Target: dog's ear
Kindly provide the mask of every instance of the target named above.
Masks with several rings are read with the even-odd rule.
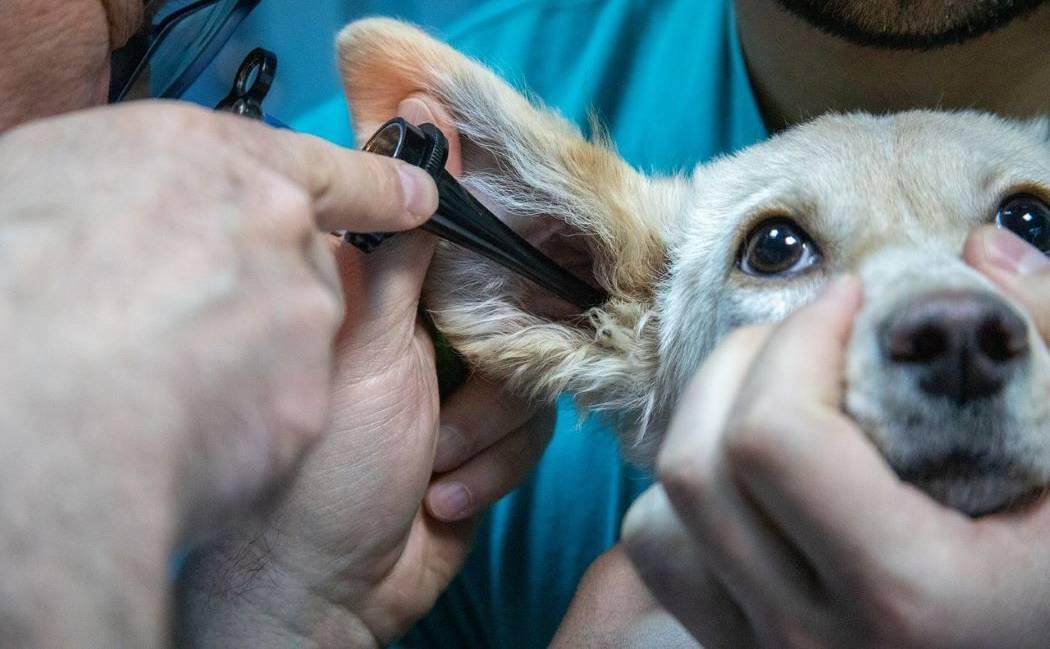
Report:
[[[425,298],[439,327],[459,351],[481,372],[512,382],[534,397],[550,397],[565,390],[576,394],[591,406],[644,411],[655,371],[658,344],[651,296],[665,268],[666,249],[661,234],[661,222],[686,193],[678,180],[649,180],[626,165],[604,141],[588,142],[570,122],[532,103],[488,69],[415,28],[393,20],[371,19],[350,24],[339,36],[339,60],[358,139],[363,140],[395,113],[401,99],[420,94],[439,105],[452,122],[450,131],[458,133],[463,183],[474,195],[540,249],[586,281],[602,286],[610,295],[608,302],[583,314],[481,258],[447,244],[440,249],[430,273]]]

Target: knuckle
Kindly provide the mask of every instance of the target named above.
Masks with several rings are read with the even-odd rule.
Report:
[[[345,318],[346,306],[342,292],[325,289],[323,292],[327,301],[327,308],[322,317],[322,322],[327,322],[326,332],[329,338],[335,337]]]
[[[649,560],[648,546],[651,535],[647,533],[649,519],[650,515],[648,511],[642,509],[637,506],[632,506],[627,512],[621,525],[620,534],[620,540],[629,556],[637,563],[643,563]]]
[[[636,563],[645,564],[659,563],[660,559],[666,555],[658,551],[658,547],[663,545],[662,527],[659,520],[658,505],[653,503],[662,495],[657,493],[662,487],[658,485],[652,487],[652,492],[644,494],[629,508],[621,527],[621,540],[628,554]]]
[[[334,257],[330,254],[322,240],[321,245],[323,250],[312,259],[323,294],[328,298],[332,323],[331,331],[333,335],[342,323],[346,313],[346,302],[339,277]],[[323,238],[324,235],[315,235],[315,238]]]
[[[658,458],[656,470],[659,480],[667,494],[673,499],[683,499],[695,504],[700,504],[706,501],[713,487],[714,471],[708,469],[700,459],[693,455],[669,455],[663,454]]]
[[[886,565],[875,568],[860,569],[853,577],[849,593],[852,602],[859,610],[871,635],[881,639],[890,646],[923,646],[922,640],[925,635],[924,626],[928,611],[921,589],[911,580]]]
[[[298,390],[286,398],[278,399],[274,415],[277,427],[289,437],[290,442],[287,449],[281,455],[278,464],[286,467],[302,454],[306,447],[320,438],[327,420],[327,405],[320,396],[327,392],[327,376],[319,373],[316,379],[301,382],[310,389]]]
[[[784,419],[784,409],[778,407],[769,397],[757,397],[729,419],[723,441],[724,451],[729,464],[733,469],[746,472],[767,470],[776,459],[775,441],[778,435],[778,422]]]
[[[316,438],[323,428],[327,417],[327,404],[331,374],[331,340],[323,312],[327,310],[327,298],[316,297],[322,293],[315,290],[311,295],[289,304],[295,313],[291,320],[280,324],[285,331],[281,338],[285,350],[281,353],[283,360],[275,370],[281,372],[277,379],[277,395],[270,403],[274,419],[282,429],[293,433],[292,438],[307,443]]]
[[[272,217],[280,232],[298,240],[315,232],[311,197],[303,188],[276,173],[259,168],[255,176],[258,180],[257,200]]]
[[[267,174],[268,179],[266,200],[276,211],[287,214],[297,220],[302,220],[304,215],[309,215],[311,211],[311,201],[307,192],[301,187],[278,174]]]
[[[320,282],[313,282],[310,287],[301,291],[295,310],[296,314],[297,326],[307,335],[312,335],[325,340],[331,337],[337,329],[342,319],[342,301],[330,290]]]
[[[340,173],[340,166],[331,156],[323,155],[312,160],[305,154],[306,150],[298,151],[300,160],[295,163],[309,168],[309,180],[311,192],[321,200],[327,200],[335,194],[340,183],[345,182]]]
[[[277,469],[284,471],[293,464],[306,448],[320,437],[327,420],[327,408],[331,374],[327,351],[330,346],[327,341],[318,340],[289,340],[283,358],[266,369],[270,374],[262,414],[268,426],[273,432],[272,452],[268,454]]]
[[[662,585],[668,583],[668,555],[663,550],[662,540],[659,536],[648,533],[640,527],[645,523],[644,517],[641,522],[624,529],[624,535],[621,540],[624,550],[634,566],[638,574],[650,587]]]
[[[204,136],[211,138],[220,135],[220,122],[212,111],[186,102],[161,101],[151,106],[150,110],[138,109],[131,117],[133,121],[146,128],[164,133],[173,138],[183,139]]]

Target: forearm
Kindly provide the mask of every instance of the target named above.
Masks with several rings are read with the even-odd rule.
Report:
[[[344,607],[335,604],[302,585],[298,580],[270,564],[263,551],[249,543],[233,547],[228,544],[194,552],[184,568],[177,584],[175,630],[178,647],[249,646],[261,648],[304,647],[317,649],[379,647],[380,643],[360,620]]]

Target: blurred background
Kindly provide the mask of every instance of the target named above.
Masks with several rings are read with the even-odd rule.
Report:
[[[206,105],[214,105],[227,94],[238,67],[249,51],[260,46],[275,52],[279,60],[276,81],[265,103],[267,112],[303,131],[320,135],[344,145],[350,145],[349,118],[341,101],[331,101],[343,94],[335,65],[334,38],[341,27],[354,19],[370,15],[384,15],[408,18],[435,31],[442,31],[479,2],[464,0],[308,0],[263,0],[237,31],[218,57],[192,87],[185,98]]]

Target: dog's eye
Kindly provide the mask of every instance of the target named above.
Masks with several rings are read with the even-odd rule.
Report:
[[[762,222],[749,233],[741,249],[738,264],[739,269],[748,274],[757,276],[795,274],[807,269],[820,259],[820,254],[815,244],[806,232],[791,220],[781,217],[775,217]]]
[[[995,221],[996,225],[1009,230],[1045,253],[1050,254],[1050,207],[1045,202],[1034,196],[1027,194],[1018,194],[1006,198],[1001,204],[998,210]]]

